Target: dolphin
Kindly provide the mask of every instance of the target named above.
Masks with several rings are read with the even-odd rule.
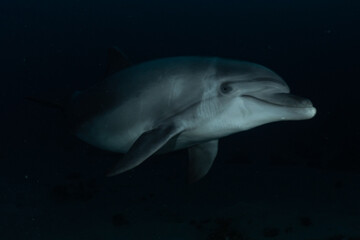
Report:
[[[288,120],[301,120],[313,118],[316,112],[310,100],[291,94],[288,86],[280,76],[266,67],[250,62],[214,57],[175,57],[153,60],[131,66],[121,52],[112,50],[109,75],[102,81],[84,91],[78,91],[73,94],[70,101],[68,114],[72,123],[72,129],[77,137],[92,145],[105,150],[125,154],[107,174],[109,176],[120,174],[136,167],[154,154],[169,152],[187,148],[189,157],[188,176],[190,182],[197,181],[207,174],[218,152],[218,139],[232,134],[250,129],[267,123]]]

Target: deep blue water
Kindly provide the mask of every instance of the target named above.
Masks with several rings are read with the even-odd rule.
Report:
[[[282,239],[359,239],[360,231],[360,154],[358,150],[360,141],[359,47],[360,3],[356,1],[259,1],[133,1],[15,1],[0,2],[0,14],[1,132],[0,143],[1,175],[0,212],[0,239],[227,239]],[[255,62],[271,68],[286,80],[293,92],[311,99],[318,111],[315,118],[307,121],[274,123],[221,139],[219,154],[211,172],[203,181],[191,186],[186,184],[186,151],[156,157],[137,169],[116,178],[104,178],[103,173],[118,156],[94,149],[76,139],[68,133],[61,113],[26,101],[25,96],[38,96],[56,99],[75,90],[84,89],[103,79],[106,68],[107,48],[117,45],[136,63],[157,58],[188,55],[225,57]],[[241,230],[239,218],[224,216],[218,211],[242,201],[263,208],[274,203],[275,197],[285,213],[273,219],[290,219],[295,213],[280,202],[292,202],[290,209],[306,209],[304,215],[294,216],[299,222],[260,228],[256,238]],[[191,227],[195,237],[163,237],[167,224],[179,223],[178,231],[188,232]],[[324,207],[320,212],[333,222],[321,224],[309,212],[315,212],[319,205]],[[156,219],[161,219],[161,224],[153,226],[152,236],[135,235]],[[335,226],[345,223],[344,217],[355,223],[351,230]],[[253,217],[252,224],[258,226],[272,219],[270,215],[266,220]],[[311,235],[312,232],[324,232],[324,235]],[[230,228],[239,234],[230,236]]]

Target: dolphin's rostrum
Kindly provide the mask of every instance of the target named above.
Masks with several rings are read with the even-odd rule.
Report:
[[[92,145],[109,151],[125,153],[108,175],[113,176],[129,170],[137,166],[155,153],[163,153],[181,149],[188,148],[189,156],[189,181],[195,181],[207,174],[216,156],[219,138],[271,122],[287,120],[300,120],[312,118],[317,111],[309,100],[290,94],[289,88],[282,78],[272,71],[260,65],[243,61],[209,57],[177,57],[155,60],[128,67],[119,56],[112,59],[117,59],[119,64],[111,63],[110,75],[103,81],[85,91],[74,93],[70,103],[70,113],[75,133],[79,138]]]

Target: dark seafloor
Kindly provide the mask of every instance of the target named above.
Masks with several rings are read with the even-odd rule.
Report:
[[[360,114],[359,54],[360,32],[360,1],[288,1],[282,0],[226,1],[147,1],[143,0],[121,1],[95,1],[73,0],[58,1],[2,0],[0,4],[0,107],[1,111],[0,164],[0,240],[20,239],[103,240],[153,240],[240,240],[280,239],[303,240],[360,240]],[[221,139],[217,160],[205,179],[191,186],[186,183],[186,151],[153,157],[134,170],[113,178],[104,178],[103,173],[119,156],[97,150],[68,135],[61,112],[25,101],[26,96],[58,97],[76,90],[86,88],[102,79],[105,73],[107,47],[118,45],[135,62],[170,56],[189,55],[216,56],[247,60],[265,65],[281,75],[290,86],[293,92],[311,99],[318,110],[316,117],[307,121],[274,123]]]

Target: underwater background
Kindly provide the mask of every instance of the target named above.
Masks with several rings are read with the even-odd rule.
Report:
[[[152,240],[251,240],[270,239],[313,240],[360,240],[360,114],[359,53],[360,1],[339,1],[231,0],[160,1],[144,0],[90,1],[78,0],[48,1],[2,0],[0,4],[0,97],[1,121],[0,154],[0,239],[123,240],[141,239]],[[55,99],[77,90],[85,89],[104,78],[107,60],[107,48],[118,45],[134,63],[158,58],[174,56],[216,56],[251,61],[267,66],[282,76],[294,93],[310,98],[317,109],[316,117],[306,121],[273,123],[221,139],[217,158],[208,175],[198,183],[188,185],[186,181],[186,150],[153,157],[133,170],[112,178],[105,178],[104,173],[120,156],[93,148],[69,134],[61,112],[26,101],[24,97],[35,96]]]

